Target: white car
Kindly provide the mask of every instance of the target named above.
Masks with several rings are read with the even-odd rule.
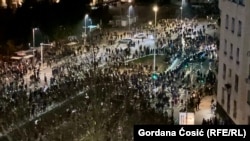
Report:
[[[139,34],[134,35],[134,39],[135,38],[139,39],[146,38],[146,34],[142,33],[137,33]]]
[[[123,44],[128,44],[132,43],[132,39],[123,39],[118,41],[120,42],[118,43]]]

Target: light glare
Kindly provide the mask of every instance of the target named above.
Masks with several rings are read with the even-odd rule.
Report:
[[[154,6],[153,9],[154,12],[157,12],[158,11],[158,7],[156,6]]]

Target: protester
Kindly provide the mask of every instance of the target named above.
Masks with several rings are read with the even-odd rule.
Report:
[[[146,100],[138,106],[141,109],[153,109],[167,117],[174,117],[173,112],[167,112],[180,104],[184,107],[199,110],[199,106],[203,93],[213,93],[213,86],[216,80],[211,69],[208,74],[200,70],[194,70],[185,66],[193,62],[190,61],[195,61],[199,62],[203,59],[212,61],[216,59],[216,39],[205,34],[207,28],[199,25],[197,21],[186,19],[184,21],[176,20],[162,20],[156,34],[156,54],[161,55],[165,55],[169,64],[173,64],[177,59],[181,60],[178,65],[164,72],[159,72],[157,80],[152,80],[153,65],[147,65],[127,63],[128,60],[140,58],[154,53],[153,47],[146,44],[147,39],[135,39],[135,43],[137,47],[133,48],[131,44],[125,49],[113,46],[114,42],[132,36],[125,32],[120,34],[103,31],[99,36],[91,37],[98,42],[105,40],[108,45],[103,48],[95,43],[91,43],[87,46],[82,45],[69,49],[60,43],[56,44],[52,51],[47,54],[53,54],[53,57],[45,56],[45,61],[48,67],[52,68],[52,76],[42,73],[43,66],[38,61],[34,64],[21,62],[15,65],[7,64],[1,64],[1,71],[3,76],[1,81],[0,110],[0,115],[6,115],[0,117],[0,121],[5,121],[0,123],[0,133],[3,128],[8,133],[15,129],[17,125],[40,116],[40,114],[45,112],[54,106],[86,92],[97,85],[101,85],[105,82],[103,89],[110,84],[115,85],[115,89],[134,89],[134,100],[142,99]],[[153,35],[152,28],[148,28],[141,30],[149,36]],[[79,109],[72,113],[77,113],[84,110]],[[30,76],[30,81],[24,78],[28,75]],[[93,84],[88,80],[95,78]],[[57,123],[61,120],[55,119]],[[38,60],[39,56],[34,59]],[[208,87],[207,91],[204,90]],[[103,96],[104,98],[109,96]]]

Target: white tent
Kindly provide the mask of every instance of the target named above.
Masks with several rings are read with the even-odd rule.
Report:
[[[16,52],[16,55],[21,56],[25,56],[26,54],[26,52],[24,51],[20,51]]]
[[[33,55],[27,55],[22,58],[27,59],[34,57],[33,56]]]
[[[76,42],[71,42],[66,45],[70,46],[73,46],[77,44]]]
[[[11,59],[16,60],[21,60],[22,58],[23,57],[13,56],[12,55]]]

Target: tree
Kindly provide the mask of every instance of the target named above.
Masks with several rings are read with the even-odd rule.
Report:
[[[15,48],[14,41],[12,40],[8,40],[6,44],[6,49],[7,53],[6,51],[7,55],[12,55],[16,50],[16,46]]]

